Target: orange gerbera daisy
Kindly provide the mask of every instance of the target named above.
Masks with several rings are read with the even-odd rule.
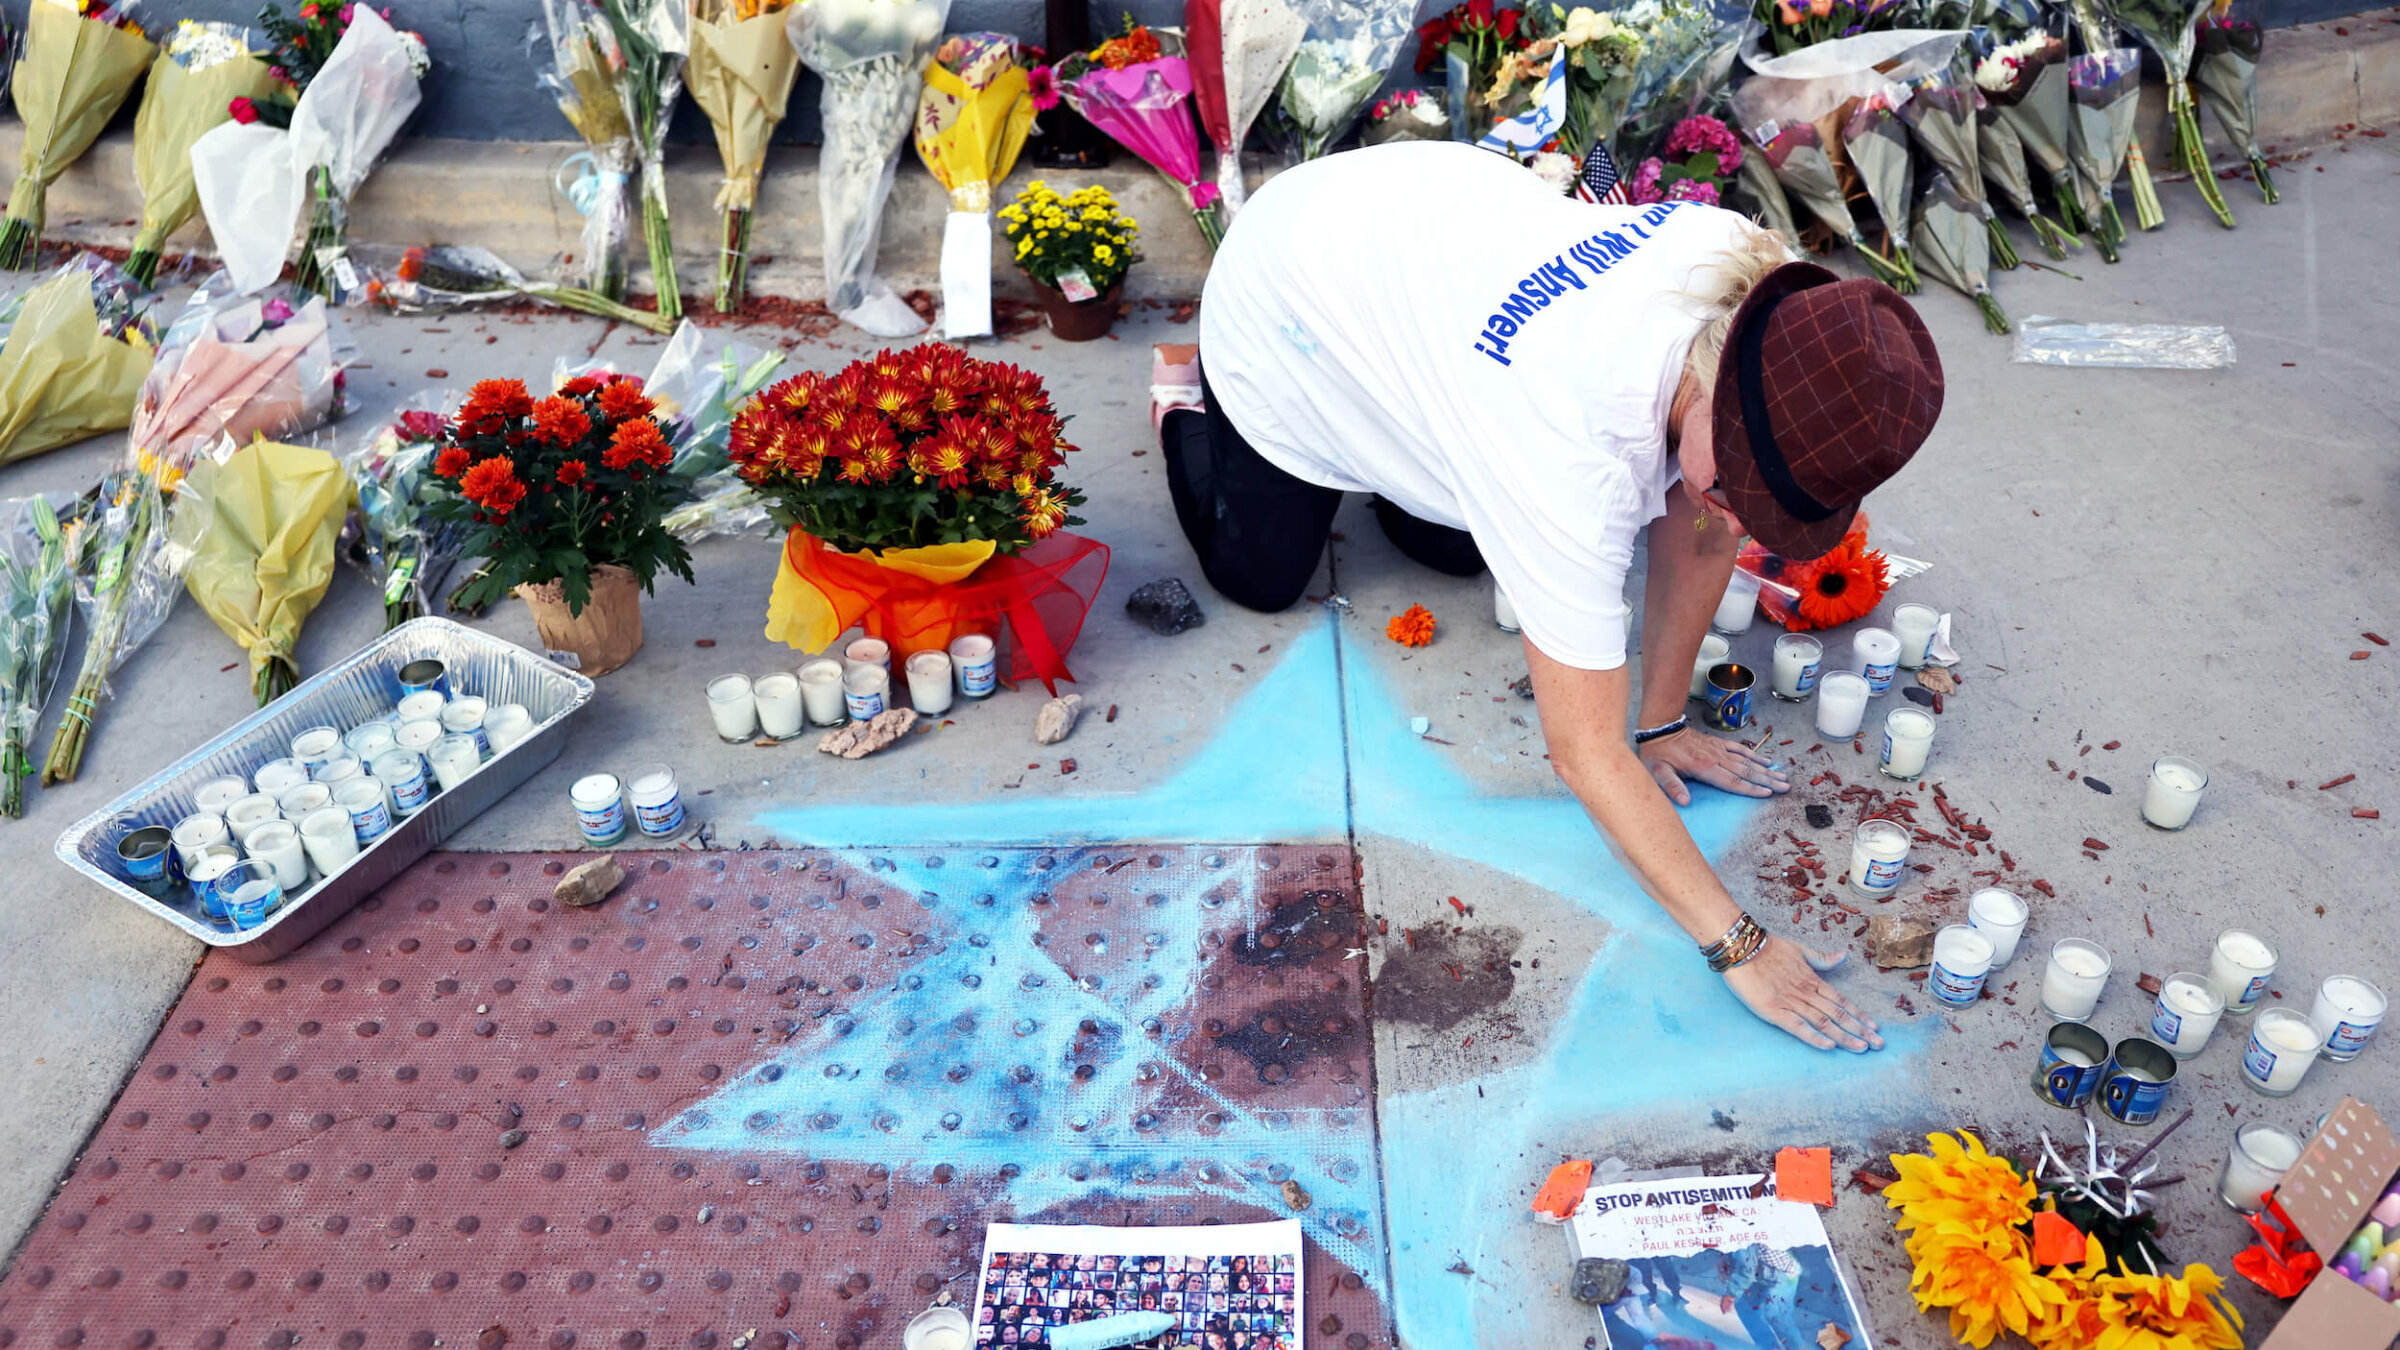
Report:
[[[1401,645],[1414,648],[1427,646],[1431,642],[1436,626],[1436,620],[1433,614],[1423,606],[1412,604],[1407,611],[1391,619],[1387,625],[1387,637]]]
[[[1789,579],[1800,589],[1795,611],[1806,627],[1829,628],[1856,621],[1869,615],[1889,588],[1887,561],[1880,552],[1869,548],[1852,536],[1817,561],[1790,569],[1800,574]]]

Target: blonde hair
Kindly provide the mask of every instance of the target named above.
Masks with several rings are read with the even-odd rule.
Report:
[[[1695,271],[1695,283],[1678,295],[1705,323],[1690,348],[1685,367],[1698,384],[1703,399],[1713,390],[1734,315],[1746,298],[1767,275],[1796,257],[1780,232],[1745,223],[1738,242]]]

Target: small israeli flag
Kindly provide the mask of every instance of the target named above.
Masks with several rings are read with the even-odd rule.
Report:
[[[1477,143],[1482,148],[1523,158],[1557,135],[1564,123],[1567,89],[1566,70],[1567,50],[1562,44],[1554,52],[1540,91],[1532,106],[1517,116],[1497,122]]]

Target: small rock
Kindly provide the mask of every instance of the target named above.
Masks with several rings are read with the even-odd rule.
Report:
[[[1925,688],[1912,686],[1902,688],[1903,697],[1918,705],[1930,708],[1934,706],[1936,701],[1934,694]]]
[[[1833,813],[1828,805],[1812,803],[1805,807],[1806,819],[1811,827],[1817,829],[1830,828],[1834,822]]]
[[[896,708],[879,714],[867,722],[853,721],[825,735],[816,746],[821,751],[854,761],[884,748],[908,733],[919,717],[912,708]]]
[[[1570,1290],[1572,1297],[1588,1306],[1600,1306],[1616,1302],[1623,1297],[1628,1280],[1629,1268],[1626,1262],[1612,1259],[1587,1257],[1578,1259],[1574,1267]]]
[[[1038,711],[1033,733],[1036,744],[1049,745],[1061,742],[1072,732],[1080,716],[1082,698],[1079,693],[1049,699]]]
[[[1519,697],[1525,699],[1531,699],[1535,697],[1531,675],[1527,674],[1512,682],[1508,687]]]
[[[2082,780],[2085,785],[2094,791],[2107,795],[2113,795],[2113,789],[2109,784],[2086,774]]]
[[[1128,613],[1162,635],[1174,635],[1205,624],[1205,615],[1181,578],[1165,578],[1148,583],[1136,589],[1128,598],[1126,608]]]
[[[612,855],[602,856],[580,864],[565,874],[554,888],[553,897],[556,902],[572,907],[590,907],[604,901],[625,879],[625,874]]]
[[[1878,915],[1869,920],[1868,944],[1874,963],[1881,969],[1918,969],[1929,965],[1937,929],[1933,923],[1918,919],[1888,915]]]
[[[1288,1179],[1281,1184],[1281,1192],[1284,1200],[1288,1207],[1296,1212],[1308,1210],[1313,1202],[1312,1197],[1296,1180]]]
[[[708,1224],[714,1217],[715,1209],[714,1205],[704,1205],[698,1212],[696,1216],[698,1222],[702,1224]]]
[[[1916,682],[1925,689],[1937,694],[1947,694],[1956,691],[1957,679],[1946,667],[1928,665],[1917,671]]]
[[[500,1138],[500,1144],[503,1149],[513,1149],[524,1143],[528,1136],[527,1132],[522,1129],[511,1129],[503,1134]]]

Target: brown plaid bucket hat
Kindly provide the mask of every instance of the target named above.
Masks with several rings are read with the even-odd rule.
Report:
[[[1912,306],[1882,282],[1841,278],[1821,265],[1793,261],[1762,278],[1735,314],[1711,397],[1718,489],[1756,540],[1789,559],[1817,559],[1840,543],[1864,497],[1907,464],[1931,432],[1942,407],[1945,381],[1933,340]]]

